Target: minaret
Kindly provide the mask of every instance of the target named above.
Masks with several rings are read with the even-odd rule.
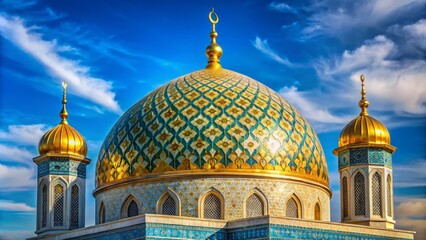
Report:
[[[60,113],[61,121],[57,126],[46,132],[40,140],[38,148],[40,155],[32,160],[36,163],[38,168],[37,187],[37,215],[36,234],[41,235],[57,233],[73,229],[85,227],[85,209],[86,167],[90,162],[90,159],[86,158],[87,150],[87,145],[82,135],[75,129],[68,124],[67,120],[68,114],[66,108],[66,91],[67,83],[62,82],[63,92],[62,109]]]
[[[358,104],[361,109],[360,115],[347,124],[342,131],[339,139],[338,146],[333,152],[338,158],[338,165],[340,176],[341,216],[342,222],[356,224],[365,225],[383,228],[394,228],[393,194],[392,155],[395,152],[396,148],[390,144],[390,136],[388,131],[382,123],[369,115],[367,110],[369,103],[366,98],[366,92],[364,83],[365,79],[361,74],[361,99]]]

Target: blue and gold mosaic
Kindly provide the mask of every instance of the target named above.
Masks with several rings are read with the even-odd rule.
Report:
[[[84,163],[77,161],[72,161],[56,160],[56,162],[53,158],[52,160],[43,162],[43,163],[38,164],[38,178],[51,174],[56,175],[70,175],[75,176],[86,179],[86,167]]]
[[[319,140],[311,126],[296,109],[277,93],[260,83],[244,75],[224,69],[204,69],[181,77],[157,89],[143,98],[127,111],[112,128],[101,148],[96,168],[96,183],[97,187],[110,183],[134,177],[149,175],[153,173],[210,171],[263,172],[307,178],[328,186],[328,174],[326,160]]]
[[[390,168],[392,167],[392,154],[387,151],[383,149],[377,148],[357,148],[355,149],[350,149],[339,153],[338,159],[339,165],[339,169],[351,165],[367,164],[384,165]]]
[[[282,224],[264,224],[241,227],[229,229],[230,228],[222,228],[202,227],[157,223],[144,223],[112,230],[103,231],[81,236],[68,238],[67,239],[79,240],[88,239],[95,239],[99,240],[104,239],[157,239],[198,239],[221,240],[262,239],[274,239],[278,240],[287,239],[321,239],[338,240],[342,239],[361,240],[377,240],[404,239],[404,238],[380,236],[371,234],[341,231],[306,227],[290,226]]]

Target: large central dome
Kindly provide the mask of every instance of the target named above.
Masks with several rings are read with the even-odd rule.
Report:
[[[328,178],[327,165],[321,145],[313,129],[300,113],[281,96],[266,86],[244,75],[221,68],[207,68],[180,77],[157,89],[143,98],[128,110],[113,127],[102,146],[97,164],[96,185],[99,187],[126,180],[159,177],[165,174],[189,175],[202,173],[212,174],[219,173],[226,174],[275,175],[315,181],[328,187]]]

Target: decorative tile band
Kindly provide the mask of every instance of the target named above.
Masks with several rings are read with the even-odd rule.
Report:
[[[369,240],[403,239],[404,238],[389,237],[381,236],[359,233],[355,233],[324,229],[312,228],[307,227],[289,226],[285,225],[271,224],[269,228],[270,232],[270,239],[331,239],[329,240],[337,239],[365,240]]]
[[[38,178],[51,174],[54,175],[70,175],[75,176],[86,179],[86,167],[84,163],[76,161],[64,161],[62,160],[60,161],[51,160],[38,164]]]
[[[383,149],[375,148],[362,148],[358,149],[350,149],[339,154],[338,159],[339,169],[350,165],[367,164],[373,164],[384,165],[391,168],[392,166],[392,154]]]
[[[231,229],[223,228],[213,228],[171,224],[155,223],[143,223],[117,229],[100,232],[70,238],[68,239],[79,240],[93,239],[97,240],[106,239],[110,240],[119,239],[184,239],[198,239],[221,240],[256,239],[327,239],[331,240],[335,239],[368,240],[377,240],[402,239],[404,238],[388,237],[368,234],[348,232],[324,229],[306,227],[292,226],[277,224],[264,224],[240,227]]]

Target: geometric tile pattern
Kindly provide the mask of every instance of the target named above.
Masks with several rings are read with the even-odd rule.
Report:
[[[143,223],[112,230],[105,229],[105,231],[97,232],[82,236],[68,238],[74,240],[85,240],[87,239],[96,240],[141,239],[194,239],[227,240],[255,239],[260,240],[272,239],[276,240],[289,239],[319,239],[340,240],[344,239],[359,240],[378,240],[403,239],[405,238],[388,237],[362,233],[340,231],[307,227],[294,226],[290,226],[282,224],[265,224],[253,225],[245,227],[231,228],[219,228],[207,227],[189,226],[172,224],[154,223]]]
[[[171,191],[176,194],[176,198],[180,200],[180,210],[181,216],[190,217],[199,217],[199,199],[207,192],[213,188],[223,196],[223,202],[224,214],[222,218],[228,220],[239,219],[244,218],[246,211],[245,207],[246,199],[253,194],[254,189],[264,195],[266,204],[265,209],[268,209],[271,216],[286,216],[286,200],[295,193],[301,200],[300,208],[302,214],[298,217],[312,219],[314,218],[314,206],[319,200],[321,207],[321,220],[329,220],[330,206],[330,197],[325,190],[308,185],[290,182],[286,180],[263,179],[253,178],[201,178],[199,179],[185,179],[170,181],[165,180],[157,182],[139,183],[110,189],[96,194],[97,213],[102,202],[105,207],[106,222],[117,220],[121,218],[121,210],[124,202],[130,194],[136,198],[140,204],[139,214],[157,214],[157,203],[162,197],[165,192]],[[99,218],[95,221],[99,224]]]
[[[244,75],[224,69],[204,69],[180,77],[155,90],[143,98],[128,110],[113,127],[102,145],[96,167],[96,186],[131,178],[158,173],[182,171],[180,172],[215,171],[225,169],[229,171],[264,172],[310,179],[328,186],[327,164],[321,145],[315,132],[304,117],[280,95],[264,85]]]
[[[350,150],[340,152],[338,156],[338,161],[339,169],[343,168],[350,165],[365,164],[369,164],[384,165],[390,168],[392,167],[392,154],[385,150],[380,148],[357,148],[355,149],[348,149]]]
[[[327,239],[338,240],[342,239],[361,240],[371,240],[398,239],[402,238],[389,237],[373,235],[362,233],[345,232],[341,231],[323,229],[319,229],[307,227],[291,226],[282,225],[274,224],[270,224],[269,227],[270,234],[269,239]]]
[[[38,165],[38,178],[51,174],[54,175],[67,175],[76,176],[85,179],[86,177],[86,164],[78,161],[66,160],[67,161],[61,160],[50,159],[51,160],[43,162],[39,164]]]

